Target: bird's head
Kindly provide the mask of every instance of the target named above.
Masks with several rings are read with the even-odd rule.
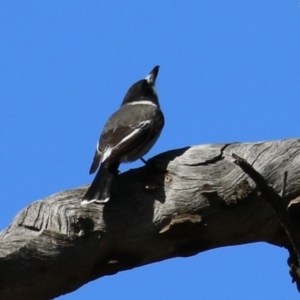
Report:
[[[156,92],[155,83],[158,74],[159,68],[159,66],[155,66],[151,72],[146,76],[146,78],[138,81],[131,86],[127,92],[122,103],[122,105],[128,104],[133,102],[144,101],[150,101],[159,106],[158,97]]]

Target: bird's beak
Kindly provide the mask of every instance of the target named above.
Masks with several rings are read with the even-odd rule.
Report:
[[[158,74],[159,68],[159,66],[155,66],[151,72],[147,75],[145,79],[146,79],[148,83],[154,85],[155,83],[156,78]]]

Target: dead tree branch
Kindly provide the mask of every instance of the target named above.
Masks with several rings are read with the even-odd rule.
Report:
[[[248,144],[206,145],[192,147],[166,152],[151,159],[151,167],[144,166],[119,175],[113,185],[112,197],[106,205],[92,204],[85,207],[80,207],[80,199],[88,186],[58,193],[42,200],[34,202],[18,214],[10,225],[0,233],[0,299],[50,299],[75,290],[84,284],[97,278],[173,257],[194,255],[213,248],[262,241],[290,249],[291,237],[287,235],[268,200],[275,198],[274,193],[282,200],[279,194],[284,189],[285,204],[279,208],[280,214],[288,202],[288,215],[294,229],[292,230],[295,240],[300,228],[300,140],[295,139],[275,142],[265,142]],[[258,187],[254,177],[246,174],[232,159],[233,153],[246,160],[263,178]],[[282,175],[287,169],[289,173],[283,188],[282,184]],[[294,249],[299,249],[296,240]]]
[[[290,246],[288,249],[290,253],[289,264],[291,268],[290,273],[294,281],[297,285],[298,291],[300,291],[300,268],[299,270],[300,262],[300,238],[298,233],[294,227],[287,210],[284,199],[287,177],[287,171],[284,172],[284,177],[281,197],[267,182],[261,174],[260,174],[245,160],[233,153],[233,158],[235,159],[235,163],[240,166],[243,171],[250,176],[250,177],[255,183],[257,187],[261,192],[264,199],[268,201],[272,206],[280,222],[282,227],[285,231],[288,238],[290,242]]]

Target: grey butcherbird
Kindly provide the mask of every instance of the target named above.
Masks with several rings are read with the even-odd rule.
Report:
[[[109,200],[112,181],[114,176],[118,173],[118,168],[121,162],[132,162],[140,158],[148,152],[157,140],[161,132],[164,125],[164,117],[159,105],[158,98],[155,87],[155,81],[160,67],[156,65],[145,79],[140,80],[131,86],[125,96],[120,108],[114,113],[110,117],[104,127],[97,145],[94,157],[89,173],[92,174],[100,167],[91,185],[83,197],[81,204],[83,205],[95,202],[98,203],[104,203]]]

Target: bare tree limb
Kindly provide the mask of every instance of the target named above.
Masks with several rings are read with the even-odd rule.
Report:
[[[278,194],[267,182],[261,174],[260,174],[245,160],[233,153],[232,155],[235,160],[235,163],[240,166],[243,171],[250,176],[255,183],[258,188],[262,193],[262,195],[272,206],[280,222],[282,227],[285,231],[288,238],[290,242],[290,246],[288,248],[290,253],[289,264],[291,268],[290,273],[293,279],[297,284],[298,291],[300,291],[300,267],[300,238],[296,230],[293,225],[286,208],[285,202],[283,197]],[[285,170],[282,190],[282,194],[284,197],[285,193],[287,176],[287,172]]]
[[[10,225],[0,233],[0,299],[50,299],[73,291],[90,281],[101,277],[169,258],[181,256],[191,256],[206,250],[224,246],[263,241],[286,248],[290,248],[290,241],[277,218],[264,193],[260,192],[253,180],[236,165],[231,157],[233,153],[246,160],[279,195],[282,188],[282,175],[285,170],[289,171],[284,190],[290,217],[296,232],[300,230],[300,140],[294,139],[275,142],[265,142],[248,144],[206,145],[191,147],[170,151],[154,157],[150,162],[155,169],[145,166],[119,175],[113,185],[112,198],[104,205],[91,204],[85,207],[80,207],[80,199],[88,186],[59,193],[33,203],[18,214]]]

